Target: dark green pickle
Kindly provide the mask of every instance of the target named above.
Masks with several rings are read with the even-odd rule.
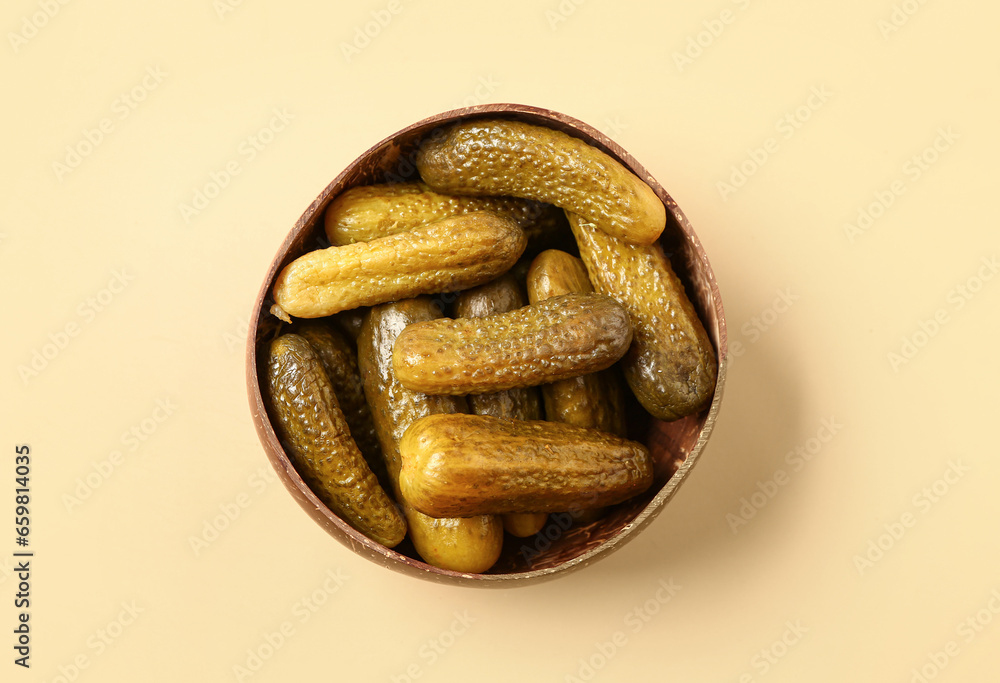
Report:
[[[268,352],[266,394],[277,431],[295,468],[322,502],[353,527],[370,538],[388,547],[393,547],[404,538],[407,528],[405,520],[394,502],[381,486],[355,443],[320,359],[307,340],[297,334],[285,334],[271,342]]]
[[[350,429],[351,434],[369,466],[377,476],[383,488],[390,488],[388,475],[369,407],[364,392],[353,343],[348,341],[342,333],[323,321],[300,321],[294,328],[295,332],[307,340],[316,352],[330,380],[342,411]]]
[[[668,421],[699,412],[711,403],[717,379],[717,360],[712,343],[695,309],[659,243],[648,246],[629,244],[608,235],[593,224],[574,214],[567,214],[585,265],[596,290],[616,299],[627,309],[634,328],[634,342],[621,363],[627,383],[643,407],[655,418]]]

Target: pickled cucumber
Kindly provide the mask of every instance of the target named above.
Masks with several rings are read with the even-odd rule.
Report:
[[[455,303],[455,315],[460,318],[481,318],[497,313],[504,313],[524,307],[527,302],[514,276],[508,274],[491,282],[462,292]],[[469,395],[468,400],[473,414],[525,420],[538,420],[542,418],[541,405],[537,390],[533,387],[510,389],[494,393]],[[547,518],[546,513],[508,513],[502,519],[504,530],[518,537],[532,536],[543,528]]]
[[[330,381],[353,438],[369,466],[376,475],[383,488],[389,488],[389,483],[386,468],[369,408],[365,397],[353,343],[347,341],[344,335],[325,321],[317,320],[306,320],[296,325],[293,331],[307,340],[317,354]]]
[[[399,442],[408,427],[417,419],[428,415],[453,413],[467,409],[464,397],[432,396],[406,389],[397,380],[391,362],[393,343],[408,324],[440,317],[441,311],[429,297],[420,298],[379,305],[372,308],[365,320],[358,341],[358,360],[366,396],[370,405],[377,433],[397,500],[403,501],[399,489],[400,458]],[[499,517],[469,517],[461,519],[439,520],[427,516],[404,503],[403,508],[409,526],[410,536],[419,555],[429,563],[442,568],[464,572],[484,572],[495,563],[502,549],[503,531]]]
[[[522,308],[528,303],[512,275],[506,275],[491,282],[463,292],[459,296],[455,305],[455,315],[459,318],[482,318],[498,313],[505,313]],[[474,414],[530,420],[542,419],[541,404],[537,390],[533,387],[522,387],[491,393],[469,395],[468,400]]]
[[[476,195],[510,195],[550,203],[583,216],[616,238],[640,244],[650,244],[656,241],[666,225],[666,208],[649,186],[621,164],[597,148],[558,130],[507,119],[474,119],[456,124],[441,135],[425,141],[417,156],[417,168],[424,182],[437,192]]]
[[[717,363],[714,349],[706,331],[683,287],[658,243],[644,247],[617,240],[579,216],[567,213],[570,223],[580,248],[581,258],[597,291],[613,297],[627,309],[635,331],[632,346],[622,361],[626,381],[644,408],[657,419],[674,420],[701,410],[711,402],[717,377]]]
[[[647,490],[653,481],[653,467],[647,448],[641,444],[595,430],[547,421],[524,421],[472,415],[431,415],[415,421],[407,430],[399,445],[402,461],[399,486],[404,500],[415,508],[434,517],[521,512],[556,512],[579,507],[600,507],[618,503]]]
[[[277,430],[296,469],[317,496],[335,513],[363,534],[388,547],[397,545],[406,534],[406,522],[394,503],[379,484],[351,436],[329,380],[316,353],[305,339],[295,334],[286,334],[271,341],[268,354],[266,392]]]
[[[305,318],[323,317],[348,309],[407,298],[422,294],[456,291],[487,282],[510,268],[525,249],[526,239],[522,230],[512,220],[484,211],[480,211],[433,222],[407,232],[358,243],[307,252],[287,265],[277,276],[273,289],[274,302],[288,315]]]
[[[544,403],[546,419],[609,432],[621,436],[627,434],[624,408],[625,394],[617,369],[609,369],[541,386]],[[561,251],[547,250],[538,255],[531,264],[527,278],[528,296],[532,304],[569,293],[585,293],[594,292],[582,260]]]
[[[569,237],[569,230],[563,211],[551,205],[513,197],[480,197],[449,195],[435,192],[423,183],[416,182],[358,186],[350,189],[337,196],[326,210],[324,217],[326,235],[332,245],[344,245],[371,240],[388,235],[400,233],[439,219],[481,210],[488,210],[513,220],[524,230],[530,249],[548,245],[564,234]]]
[[[457,394],[489,393],[517,387],[533,386],[608,368],[626,352],[632,339],[632,332],[626,311],[610,297],[596,294],[568,294],[515,310],[482,318],[445,319],[416,323],[401,333],[394,346],[393,366],[400,383],[412,390],[435,394]]]

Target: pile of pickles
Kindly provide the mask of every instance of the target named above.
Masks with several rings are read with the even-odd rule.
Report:
[[[581,522],[594,521],[611,507],[645,491],[653,484],[653,464],[644,444],[627,439],[624,410],[628,390],[654,419],[674,420],[707,408],[715,390],[717,364],[712,342],[657,240],[666,225],[666,208],[647,184],[601,150],[555,129],[505,118],[464,120],[423,140],[415,159],[420,181],[355,187],[334,198],[323,217],[331,247],[308,252],[288,264],[274,281],[272,313],[285,322],[267,348],[265,394],[272,421],[294,466],[321,501],[353,527],[378,543],[392,548],[408,536],[420,558],[437,567],[467,573],[485,573],[500,557],[505,532],[523,538],[540,532],[549,513],[570,512]]]

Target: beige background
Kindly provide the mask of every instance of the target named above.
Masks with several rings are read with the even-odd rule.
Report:
[[[1000,294],[997,194],[1000,109],[996,3],[896,1],[821,3],[746,0],[682,3],[597,1],[284,3],[227,0],[157,3],[9,0],[2,11],[3,144],[0,268],[6,322],[3,349],[0,571],[0,679],[7,681],[565,681],[569,680],[764,681],[993,681],[1000,627],[996,423]],[[272,255],[297,217],[336,174],[372,143],[427,115],[480,102],[516,102],[552,108],[600,127],[635,155],[680,203],[707,249],[723,294],[733,353],[719,424],[698,468],[655,522],[626,548],[582,571],[536,587],[491,591],[439,586],[392,573],[354,555],[315,526],[275,479],[252,428],[243,381],[243,348],[248,312]],[[32,668],[13,666],[14,447],[32,450]],[[198,191],[213,195],[192,212]]]

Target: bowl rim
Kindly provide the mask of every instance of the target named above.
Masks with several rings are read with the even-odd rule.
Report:
[[[713,430],[722,401],[728,360],[727,331],[721,293],[706,253],[686,216],[666,190],[632,155],[602,132],[580,120],[553,110],[523,104],[497,103],[453,109],[422,119],[386,137],[366,150],[340,172],[309,205],[288,233],[275,254],[254,303],[249,320],[245,367],[249,404],[258,436],[269,460],[287,489],[312,518],[332,536],[356,553],[390,570],[438,583],[482,587],[510,587],[536,584],[583,568],[619,549],[650,524],[679,489],[699,459]],[[718,369],[715,391],[709,407],[701,413],[705,417],[697,439],[677,469],[639,512],[610,538],[557,565],[527,571],[498,574],[473,574],[439,568],[385,547],[361,534],[326,507],[312,491],[295,469],[284,450],[267,414],[258,376],[258,354],[260,321],[268,313],[264,308],[277,274],[287,261],[292,246],[316,228],[328,203],[347,187],[340,187],[362,162],[398,139],[454,123],[459,119],[482,118],[490,116],[505,116],[530,120],[568,132],[579,132],[646,182],[663,202],[697,259],[703,282],[707,285],[716,326],[705,325],[716,346]]]

